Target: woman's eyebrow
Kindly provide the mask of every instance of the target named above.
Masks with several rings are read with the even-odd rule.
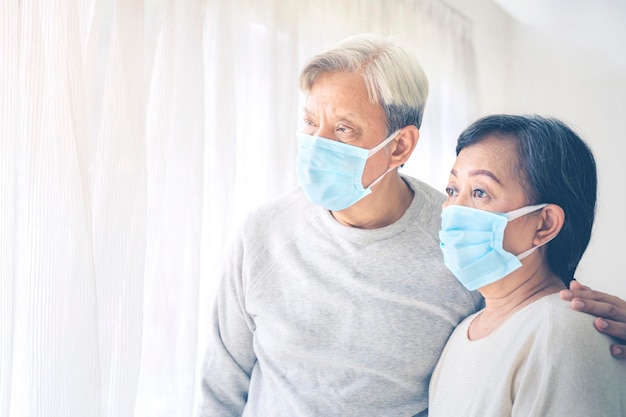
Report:
[[[500,180],[498,179],[496,175],[491,172],[491,171],[483,169],[478,169],[474,170],[471,170],[469,173],[470,176],[486,176],[491,178],[499,184],[501,184]]]

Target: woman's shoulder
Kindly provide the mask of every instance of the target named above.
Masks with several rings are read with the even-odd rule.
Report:
[[[569,301],[561,300],[558,293],[544,297],[542,301],[549,312],[549,320],[544,321],[544,331],[548,333],[545,339],[552,349],[563,354],[567,353],[573,359],[574,357],[587,360],[597,357],[616,362],[609,354],[610,345],[615,341],[609,336],[601,333],[596,330],[593,323],[596,317],[586,313],[573,310]]]

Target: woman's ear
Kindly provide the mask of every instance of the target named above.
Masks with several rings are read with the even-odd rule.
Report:
[[[408,125],[401,129],[395,141],[395,146],[391,154],[392,160],[391,167],[398,167],[404,164],[408,160],[416,146],[419,139],[419,131],[417,127],[413,125]]]
[[[555,204],[549,204],[543,208],[540,213],[540,219],[533,242],[535,246],[542,244],[556,237],[562,228],[565,220],[565,214],[562,208]]]

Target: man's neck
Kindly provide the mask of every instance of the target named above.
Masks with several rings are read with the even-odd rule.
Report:
[[[337,221],[347,226],[364,229],[374,229],[384,227],[394,223],[402,217],[410,205],[413,199],[413,191],[396,172],[390,172],[387,176],[372,188],[372,192],[361,200],[345,210],[337,211],[332,211],[331,213]]]

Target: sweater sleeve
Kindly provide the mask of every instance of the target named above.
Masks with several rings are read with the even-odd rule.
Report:
[[[545,333],[537,335],[526,364],[515,376],[518,388],[515,395],[512,416],[549,416],[553,417],[584,416],[617,416],[624,415],[624,406],[626,365],[612,358],[609,353],[610,341],[609,337],[596,332],[592,325],[593,317],[586,314],[557,308],[552,310],[549,324],[544,327]]]
[[[252,370],[256,361],[253,345],[254,323],[250,316],[246,313],[242,271],[243,270],[244,246],[240,235],[232,249],[223,273],[215,302],[208,339],[208,346],[202,370],[202,395],[199,416],[212,417],[241,416],[246,403]]]

